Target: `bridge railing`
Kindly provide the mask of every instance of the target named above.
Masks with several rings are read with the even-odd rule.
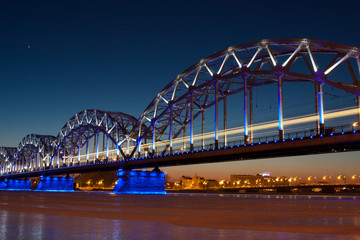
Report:
[[[348,125],[334,126],[326,128],[322,136],[327,136],[336,135],[354,132],[358,131],[358,127],[351,124],[346,124]],[[297,140],[302,139],[319,137],[315,129],[307,129],[303,131],[297,131],[284,134],[284,140],[282,141]],[[273,135],[256,137],[250,140],[247,145],[256,144],[279,142],[279,137],[278,133]],[[218,143],[218,148],[221,148],[235,146],[245,146],[245,142],[243,138],[238,140],[230,141],[225,142],[220,140]],[[208,149],[215,149],[215,144],[213,143],[203,145],[199,144],[194,145],[193,150],[194,152]],[[182,145],[173,146],[172,153],[176,153],[189,152],[189,149],[184,150]],[[147,153],[142,153],[136,157],[146,157],[150,155]],[[155,155],[162,155],[158,151]],[[169,150],[166,152],[169,153]]]

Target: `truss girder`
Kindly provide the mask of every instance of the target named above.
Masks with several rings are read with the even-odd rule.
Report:
[[[64,148],[65,150],[65,155],[73,154],[75,155],[79,154],[79,150],[86,145],[88,141],[100,132],[106,135],[112,143],[119,146],[119,151],[124,159],[128,156],[120,149],[124,139],[134,139],[130,132],[138,120],[134,117],[120,112],[111,112],[92,109],[79,112],[70,118],[60,131],[53,144],[53,158],[59,154],[64,156]]]
[[[359,79],[356,79],[353,69],[349,69],[353,77],[353,84],[341,82],[337,79],[332,79],[332,74],[341,64],[349,64],[348,59],[356,59],[358,71],[360,67],[359,55],[360,51],[358,48],[329,42],[306,39],[292,39],[287,40],[279,39],[275,40],[263,40],[231,47],[207,57],[201,60],[187,69],[170,82],[165,88],[161,90],[141,115],[132,131],[133,136],[138,133],[138,145],[142,144],[143,140],[153,133],[155,141],[164,140],[169,136],[169,123],[171,118],[172,127],[178,125],[178,131],[172,131],[172,137],[177,138],[190,122],[190,108],[191,96],[193,96],[193,104],[197,109],[194,114],[194,119],[205,109],[212,106],[216,103],[215,94],[220,101],[227,96],[243,91],[244,85],[243,77],[247,76],[247,88],[276,83],[281,75],[282,81],[305,82],[320,82],[353,94],[360,97],[360,90]],[[292,67],[296,61],[304,61],[308,69],[301,73],[294,71]],[[329,64],[321,68],[317,62],[320,55],[329,57]],[[136,148],[139,152],[141,146]],[[170,108],[172,112],[172,118],[170,114]],[[134,149],[132,155],[136,154]]]
[[[17,151],[17,148],[11,147],[0,147],[0,170],[1,174],[5,174],[11,172],[11,169],[14,164],[15,160],[14,158]]]
[[[19,172],[20,171],[27,171],[36,169],[40,169],[50,164],[51,150],[52,152],[51,145],[55,138],[56,137],[49,135],[45,135],[29,134],[22,139],[17,148],[17,152],[15,154],[15,159],[13,169],[13,171]]]

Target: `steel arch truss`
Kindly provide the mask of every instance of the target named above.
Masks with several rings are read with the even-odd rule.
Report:
[[[129,133],[138,120],[134,117],[120,112],[109,112],[91,109],[93,110],[85,110],[78,113],[70,119],[67,122],[60,131],[53,144],[53,149],[52,165],[56,166],[85,164],[90,161],[102,158],[108,159],[110,156],[116,159],[120,159],[127,158],[131,150],[136,144],[136,135],[135,138]],[[94,146],[93,151],[90,153],[91,144]],[[110,146],[111,145],[116,149],[109,150]],[[100,145],[103,149],[100,150]],[[100,157],[100,154],[105,155]],[[102,147],[101,144],[101,138],[102,140]],[[108,153],[111,151],[113,154]]]
[[[46,135],[29,134],[22,139],[17,148],[17,152],[15,154],[15,161],[13,169],[16,172],[20,172],[38,170],[46,168],[50,166],[51,153],[52,151],[51,145],[55,138],[54,136]]]
[[[17,151],[17,148],[11,147],[0,147],[0,170],[1,174],[6,174],[11,172],[14,165],[15,160],[14,158]]]
[[[263,85],[274,83],[278,85],[279,125],[279,137],[282,138],[284,133],[283,125],[282,100],[282,85],[284,81],[295,82],[312,82],[318,96],[317,103],[318,125],[317,130],[319,134],[324,131],[322,88],[325,84],[355,95],[359,106],[360,87],[359,78],[360,67],[359,48],[326,42],[307,39],[291,39],[289,40],[264,40],[231,47],[203,59],[180,74],[161,91],[157,95],[141,115],[131,134],[138,134],[137,149],[139,154],[144,150],[152,155],[155,151],[162,153],[171,152],[173,141],[182,134],[185,136],[185,128],[190,125],[190,151],[193,143],[193,122],[198,116],[202,116],[207,108],[214,107],[215,115],[214,144],[217,145],[218,137],[218,117],[217,113],[219,100],[226,104],[226,97],[240,92],[244,97],[244,139],[247,143],[249,136],[248,123],[248,96],[252,88]],[[340,66],[345,66],[351,78],[350,82],[333,79],[334,74]],[[150,151],[141,148],[147,138],[152,138],[152,146]],[[306,67],[306,71],[298,72],[293,65],[301,61]],[[166,142],[162,150],[158,151],[157,144]],[[320,59],[324,61],[326,57],[326,64],[320,63]],[[132,156],[136,153],[134,148]]]

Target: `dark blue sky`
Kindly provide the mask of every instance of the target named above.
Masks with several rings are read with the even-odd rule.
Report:
[[[55,135],[70,117],[81,110],[91,108],[124,112],[138,117],[158,92],[177,75],[200,59],[230,46],[267,38],[311,38],[356,46],[360,46],[360,30],[358,18],[359,0],[331,1],[135,1],[131,3],[127,1],[9,1],[5,0],[0,2],[0,73],[1,89],[0,146],[16,146],[26,134],[33,133]]]

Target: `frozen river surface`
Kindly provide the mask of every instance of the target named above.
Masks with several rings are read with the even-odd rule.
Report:
[[[66,193],[36,192],[0,192],[0,239],[37,239],[102,239],[204,239],[292,239],[360,239],[360,197],[355,197],[260,195],[248,195],[228,194],[224,195],[210,194],[179,194],[157,195],[118,195],[107,193],[84,192]]]

